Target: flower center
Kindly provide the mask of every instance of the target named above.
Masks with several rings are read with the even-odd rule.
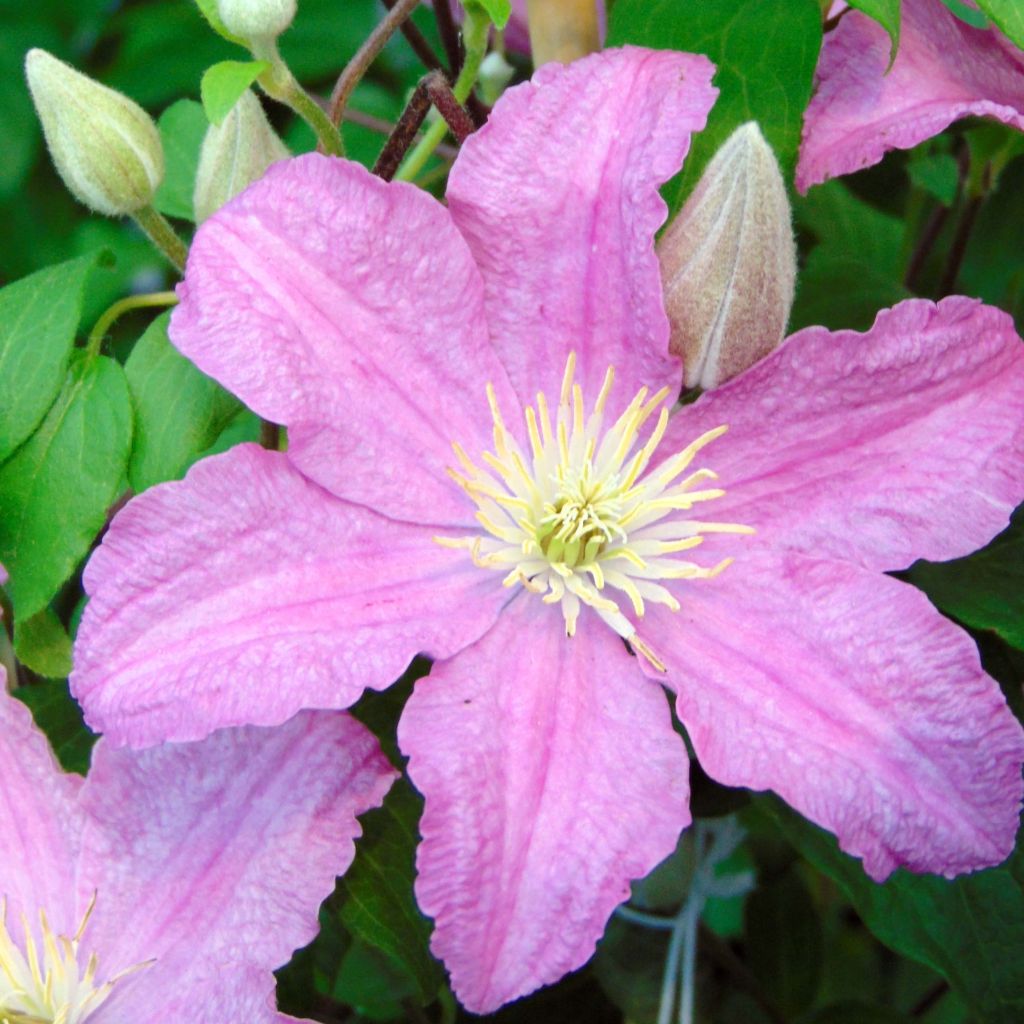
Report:
[[[117,981],[139,969],[149,966],[152,961],[135,965],[97,986],[95,980],[98,964],[96,954],[89,955],[83,973],[79,965],[79,945],[95,904],[94,895],[73,938],[54,934],[43,911],[39,912],[43,947],[38,948],[26,917],[22,914],[24,952],[17,946],[7,929],[6,898],[0,904],[0,1024],[81,1024],[107,999]]]
[[[693,506],[723,496],[724,490],[702,486],[718,477],[708,468],[688,471],[698,452],[726,431],[726,425],[707,432],[647,472],[668,425],[667,387],[651,397],[643,387],[611,426],[605,429],[605,405],[614,380],[614,368],[609,368],[591,412],[586,414],[581,386],[575,382],[575,353],[569,356],[553,421],[543,392],[524,413],[531,452],[527,455],[504,425],[492,384],[486,390],[493,421],[494,452],[482,452],[477,466],[458,443],[452,444],[460,468],[448,472],[477,506],[476,518],[486,532],[475,537],[435,537],[442,546],[468,549],[478,567],[505,571],[504,585],[525,587],[547,603],[560,604],[569,637],[574,634],[581,605],[587,605],[658,668],[664,668],[622,611],[627,602],[637,618],[643,618],[646,602],[662,603],[676,612],[680,603],[660,581],[711,578],[733,561],[729,558],[707,568],[679,556],[700,545],[707,533],[753,533],[748,526],[689,518]],[[656,422],[643,444],[639,444],[641,430],[660,407]]]

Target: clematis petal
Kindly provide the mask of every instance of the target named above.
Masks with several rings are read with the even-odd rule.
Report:
[[[972,299],[951,296],[938,304],[913,299],[881,313],[867,333],[809,328],[789,338],[780,349],[733,381],[686,407],[670,422],[665,448],[682,447],[711,427],[728,423],[729,431],[702,453],[702,460],[717,473],[727,496],[714,502],[714,518],[752,525],[759,535],[741,544],[790,548],[814,555],[849,559],[868,567],[890,570],[907,567],[916,557],[944,560],[974,551],[1007,525],[1009,514],[1024,495],[1024,349],[1007,314]],[[736,542],[730,554],[743,554]]]
[[[453,461],[452,438],[473,452],[488,447],[490,420],[481,404],[484,383],[491,381],[510,416],[518,409],[486,334],[480,278],[470,254],[443,207],[419,188],[379,181],[358,165],[311,154],[274,165],[264,178],[204,223],[191,247],[186,276],[170,326],[170,336],[180,350],[262,416],[289,427],[289,457],[306,474],[337,494],[400,519],[430,523],[472,523],[470,508],[443,472]]]
[[[846,11],[836,28],[826,36],[818,66],[816,93],[805,115],[803,139],[796,176],[797,187],[802,191],[817,183],[873,165],[891,148],[908,149],[942,131],[954,121],[967,116],[991,117],[1024,131],[1024,57],[995,28],[980,30],[967,25],[936,0],[902,0],[899,52],[888,72],[890,40],[880,24],[858,11]]]
[[[418,652],[446,658],[487,630],[508,595],[494,574],[481,572],[466,557],[433,544],[429,528],[387,520],[366,509],[340,500],[303,477],[282,454],[246,444],[195,465],[184,481],[159,485],[132,501],[115,519],[83,577],[90,599],[78,633],[72,687],[91,725],[119,745],[143,746],[162,741],[198,739],[223,726],[281,723],[302,707],[346,707],[367,687],[382,688],[394,681]]]
[[[561,614],[529,595],[514,602],[484,638],[452,660],[435,664],[430,676],[418,682],[399,725],[399,744],[409,758],[410,777],[426,798],[416,889],[419,906],[437,921],[431,948],[445,961],[461,1003],[474,1012],[487,1012],[558,978],[588,960],[613,908],[628,896],[628,881],[646,873],[673,849],[680,830],[689,823],[687,755],[681,740],[673,731],[663,692],[644,681],[619,638],[593,617],[586,617],[573,640],[567,641]]]
[[[0,813],[5,824],[0,830],[0,896],[8,899],[7,925],[16,943],[22,940],[21,914],[34,922],[39,909],[45,909],[53,928],[72,934],[77,926],[73,896],[75,862],[80,842],[83,817],[76,801],[84,779],[64,772],[55,760],[45,736],[36,727],[28,708],[6,691],[4,669],[0,666]]]
[[[225,730],[198,744],[165,745],[145,752],[120,751],[101,740],[81,799],[88,817],[79,872],[78,898],[85,903],[96,893],[95,911],[82,945],[93,948],[107,970],[155,960],[117,986],[105,1007],[112,1020],[151,1020],[157,1007],[162,1021],[188,1020],[206,1024],[250,1018],[222,1016],[196,996],[218,970],[226,1002],[253,1004],[273,997],[273,971],[318,933],[318,908],[352,860],[359,827],[355,816],[380,803],[396,775],[368,730],[343,712],[305,712],[279,728]]]
[[[641,385],[680,387],[681,365],[668,354],[668,325],[653,240],[667,213],[657,188],[679,169],[693,132],[701,129],[718,92],[710,84],[713,67],[704,56],[628,48],[597,53],[567,66],[548,64],[527,83],[505,92],[485,126],[465,143],[449,178],[448,197],[452,217],[468,241],[484,277],[488,321],[494,343],[524,404],[540,389],[555,390],[570,350],[580,356],[579,380],[585,394],[598,394],[607,366],[615,364],[618,375],[609,408],[623,408]]]
[[[841,848],[863,859],[866,873],[880,881],[898,866],[951,875],[998,863],[1012,851],[1020,807],[1024,734],[993,679],[982,672],[974,643],[911,586],[848,564],[786,554],[741,559],[718,577],[675,590],[683,606],[676,615],[657,606],[649,611],[644,631],[669,667],[659,678],[677,692],[677,710],[706,772],[725,784],[773,790],[810,819],[837,834]]]

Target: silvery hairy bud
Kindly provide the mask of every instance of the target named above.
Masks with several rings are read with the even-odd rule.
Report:
[[[217,11],[224,26],[231,34],[247,42],[256,39],[275,39],[289,27],[296,14],[296,0],[216,0]]]
[[[732,378],[771,352],[782,341],[794,295],[796,260],[790,208],[778,162],[755,122],[738,127],[709,163],[695,189],[658,244],[666,307],[671,326],[670,349],[684,360],[686,387],[712,388]]]
[[[128,98],[84,75],[41,49],[32,49],[26,57],[26,76],[51,157],[65,184],[75,197],[94,210],[113,217],[132,214],[149,205],[164,175],[163,151],[157,127],[144,110]]]
[[[249,185],[261,177],[272,162],[289,157],[289,151],[270,126],[260,101],[250,90],[246,90],[221,124],[209,126],[202,145],[196,178],[193,200],[196,222],[200,223]]]

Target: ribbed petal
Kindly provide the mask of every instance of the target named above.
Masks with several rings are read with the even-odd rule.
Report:
[[[404,184],[386,184],[357,165],[312,154],[272,166],[263,179],[204,223],[191,247],[186,276],[169,333],[179,349],[261,415],[289,427],[289,456],[302,471],[335,493],[397,518],[426,523],[472,523],[472,507],[445,475],[454,440],[477,452],[490,442],[485,386],[492,381],[510,416],[517,407],[487,339],[480,278],[468,249],[442,206],[423,191]]]
[[[400,723],[399,742],[409,759],[409,775],[426,798],[416,888],[419,905],[437,921],[431,948],[444,960],[461,1003],[474,1012],[487,1012],[556,979],[588,960],[613,908],[628,896],[628,881],[646,873],[673,849],[681,829],[689,823],[687,755],[681,740],[673,731],[663,692],[643,679],[619,637],[588,616],[573,639],[566,638],[560,611],[525,593],[513,603],[484,638],[452,660],[434,665],[431,675],[417,683]]]
[[[669,666],[667,674],[656,677],[677,691],[677,711],[705,771],[727,785],[774,790],[804,815],[838,835],[841,848],[863,859],[866,873],[880,881],[898,866],[950,876],[1001,862],[1012,851],[1020,808],[1024,735],[995,682],[981,670],[975,644],[911,586],[855,566],[786,553],[777,558],[750,557],[739,560],[716,579],[676,586],[683,609],[674,614],[657,605],[646,617],[646,636]]]
[[[226,730],[198,744],[170,744],[145,752],[119,751],[101,741],[82,798],[88,817],[79,875],[79,900],[96,898],[95,911],[82,945],[97,952],[105,974],[151,959],[156,962],[119,982],[97,1022],[190,1020],[199,1024],[224,1024],[251,1018],[221,1011],[242,1006],[267,1008],[257,1020],[273,1021],[274,970],[318,933],[318,907],[351,862],[360,829],[355,816],[381,802],[395,775],[371,733],[342,712],[306,712],[279,728]],[[218,974],[223,997],[211,1004],[203,999],[213,974]]]
[[[38,910],[44,910],[54,931],[72,935],[77,927],[73,892],[75,863],[80,842],[83,817],[77,802],[83,778],[64,772],[56,762],[45,736],[38,730],[27,707],[6,692],[4,669],[0,666],[0,816],[5,825],[0,829],[0,896],[7,897],[7,926],[17,943],[22,939],[21,914],[26,916],[38,933]]]
[[[72,687],[91,725],[119,745],[143,746],[163,741],[198,739],[223,726],[281,723],[303,707],[347,707],[367,688],[384,688],[400,675],[418,652],[445,658],[475,640],[490,626],[507,596],[495,574],[479,571],[465,555],[435,545],[430,528],[396,522],[338,499],[297,472],[284,454],[244,445],[195,465],[184,481],[159,485],[135,499],[117,516],[84,573],[90,599],[78,633]]]
[[[974,551],[1007,525],[1010,512],[1024,497],[1024,349],[1008,314],[970,299],[954,296],[937,304],[913,299],[881,313],[868,333],[809,328],[788,339],[780,349],[733,381],[681,410],[671,422],[662,449],[682,448],[705,430],[726,423],[730,430],[700,453],[699,463],[716,471],[727,496],[700,507],[700,518],[744,523],[757,528],[757,537],[730,539],[730,553],[740,556],[756,547],[789,548],[815,556],[845,558],[871,568],[900,569],[920,557],[941,561]]]
[[[495,107],[487,125],[465,142],[449,179],[448,198],[452,216],[467,240],[483,275],[490,335],[523,402],[531,401],[537,389],[556,390],[569,351],[579,353],[583,393],[596,396],[608,365],[614,364],[619,375],[609,408],[623,407],[641,385],[680,387],[681,364],[668,354],[668,327],[653,240],[667,213],[657,188],[678,170],[689,147],[690,134],[701,129],[718,92],[709,84],[714,67],[702,56],[629,48],[598,53],[567,66],[548,64],[530,82],[507,91]]]
[[[845,13],[836,28],[826,36],[819,62],[817,90],[805,116],[803,138],[796,179],[801,192],[827,179],[876,164],[892,148],[907,149],[941,132],[954,121],[967,116],[991,117],[1024,131],[1024,56],[993,28],[981,31],[966,24],[936,0],[902,0],[899,50],[893,67],[888,72],[890,41],[885,29],[867,15],[852,10]]]

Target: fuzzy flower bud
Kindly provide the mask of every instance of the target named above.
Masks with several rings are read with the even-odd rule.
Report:
[[[26,73],[30,90],[53,162],[68,189],[85,205],[110,217],[132,214],[149,205],[164,175],[164,159],[158,128],[142,108],[123,95],[87,77],[43,50],[33,48],[26,57]]]
[[[783,339],[794,294],[796,259],[790,208],[778,162],[755,122],[749,122],[735,131],[710,162],[692,194],[658,244],[666,307],[671,326],[670,349],[684,360],[686,386],[710,389],[732,378],[771,352]]]
[[[254,39],[275,39],[289,27],[296,14],[296,0],[216,0],[217,9],[221,20],[226,29],[233,35],[248,42]]]
[[[221,124],[210,126],[203,141],[196,178],[193,200],[196,222],[200,223],[249,185],[260,178],[272,162],[289,157],[289,151],[270,126],[260,102],[250,90],[246,90]]]

